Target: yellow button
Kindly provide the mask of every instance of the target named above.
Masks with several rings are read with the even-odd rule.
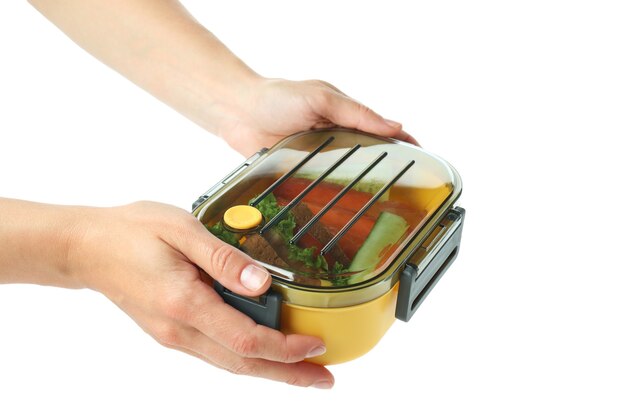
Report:
[[[259,225],[262,221],[262,214],[257,208],[246,205],[239,205],[229,208],[224,214],[224,221],[226,225],[234,229],[244,230],[253,228]]]

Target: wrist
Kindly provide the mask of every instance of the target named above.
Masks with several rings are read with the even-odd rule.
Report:
[[[96,227],[97,221],[97,214],[101,209],[92,207],[70,206],[62,207],[63,212],[58,233],[58,242],[60,255],[57,268],[64,281],[73,288],[88,288],[93,289],[89,280],[90,274],[88,274],[84,267],[89,259],[94,259],[85,250],[88,246],[88,241],[87,234]]]
[[[197,108],[199,112],[194,121],[208,131],[223,139],[228,139],[228,133],[232,127],[248,121],[254,111],[257,93],[261,88],[266,79],[250,69],[241,62],[241,67],[235,64],[231,65],[232,70],[225,74],[217,76],[207,72],[205,82],[197,84],[202,85],[202,98],[199,102]]]
[[[0,199],[0,212],[2,217],[10,220],[3,222],[0,226],[0,240],[6,242],[0,255],[0,282],[11,283],[28,283],[73,288],[84,288],[83,283],[76,279],[71,272],[70,254],[74,245],[75,236],[79,235],[81,219],[79,207],[49,205],[9,199]]]
[[[178,45],[166,42],[167,46],[154,49],[147,60],[150,68],[140,71],[137,82],[153,94],[208,131],[222,137],[221,131],[225,120],[235,120],[245,115],[250,108],[250,95],[264,79],[249,67],[209,31],[196,22],[188,21],[184,25],[186,29],[184,35],[185,48],[181,51]]]
[[[49,227],[44,227],[41,234],[42,244],[51,249],[42,266],[50,272],[46,279],[42,273],[42,278],[47,280],[42,284],[70,288],[81,289],[86,287],[85,283],[76,272],[78,248],[82,245],[82,238],[87,228],[88,221],[91,217],[89,213],[90,208],[75,206],[48,206],[50,217]]]

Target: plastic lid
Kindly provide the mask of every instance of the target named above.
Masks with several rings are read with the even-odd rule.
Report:
[[[286,138],[256,160],[247,162],[234,175],[230,175],[220,189],[195,210],[195,214],[216,236],[237,247],[265,265],[277,277],[287,285],[316,289],[344,288],[367,285],[384,279],[392,264],[400,259],[400,254],[410,252],[427,231],[425,226],[451,206],[461,192],[460,177],[448,163],[416,146],[347,129],[326,129],[300,133]],[[229,235],[228,227],[238,229],[255,229],[249,233]]]

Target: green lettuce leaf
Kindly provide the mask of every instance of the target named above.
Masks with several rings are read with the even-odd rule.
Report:
[[[329,267],[324,257],[319,255],[315,257],[314,253],[317,247],[302,248],[294,244],[290,244],[289,240],[294,236],[294,232],[296,225],[295,219],[292,213],[288,212],[274,227],[277,232],[283,239],[289,250],[289,259],[296,260],[302,262],[309,267],[324,271],[328,271]],[[274,195],[270,193],[256,206],[268,221],[276,216],[281,209]]]
[[[219,222],[212,226],[205,226],[211,233],[226,243],[231,245],[239,249],[239,242],[237,236],[232,232],[226,230],[221,222]]]

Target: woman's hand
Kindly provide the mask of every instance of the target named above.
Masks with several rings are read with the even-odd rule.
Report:
[[[371,109],[349,97],[329,83],[317,80],[297,81],[258,78],[245,93],[241,98],[235,99],[240,105],[230,106],[221,111],[216,133],[227,141],[231,147],[247,157],[263,147],[269,147],[288,135],[301,131],[316,128],[340,126],[353,128],[382,136],[390,137],[416,144],[416,140],[403,130],[400,123],[385,119]],[[238,112],[228,111],[238,108]]]
[[[399,123],[387,120],[343,93],[333,86],[323,81],[294,81],[262,78],[251,69],[187,12],[178,1],[129,0],[112,2],[108,0],[68,0],[61,2],[50,0],[30,0],[40,11],[80,45],[99,59],[210,132],[222,137],[235,149],[247,157],[263,147],[269,147],[284,137],[300,131],[318,127],[343,126],[415,143],[414,139],[404,131]]]
[[[185,352],[233,373],[263,377],[299,386],[332,387],[334,380],[332,374],[322,366],[304,362],[305,358],[322,354],[325,350],[323,341],[315,337],[300,335],[285,335],[278,331],[257,324],[248,317],[227,305],[213,289],[211,283],[214,278],[234,292],[249,296],[260,295],[269,288],[271,281],[268,273],[245,254],[224,243],[210,234],[198,220],[181,209],[153,202],[141,202],[122,207],[102,209],[81,207],[80,220],[68,238],[67,270],[71,280],[103,293],[129,315],[143,329],[164,346]]]

